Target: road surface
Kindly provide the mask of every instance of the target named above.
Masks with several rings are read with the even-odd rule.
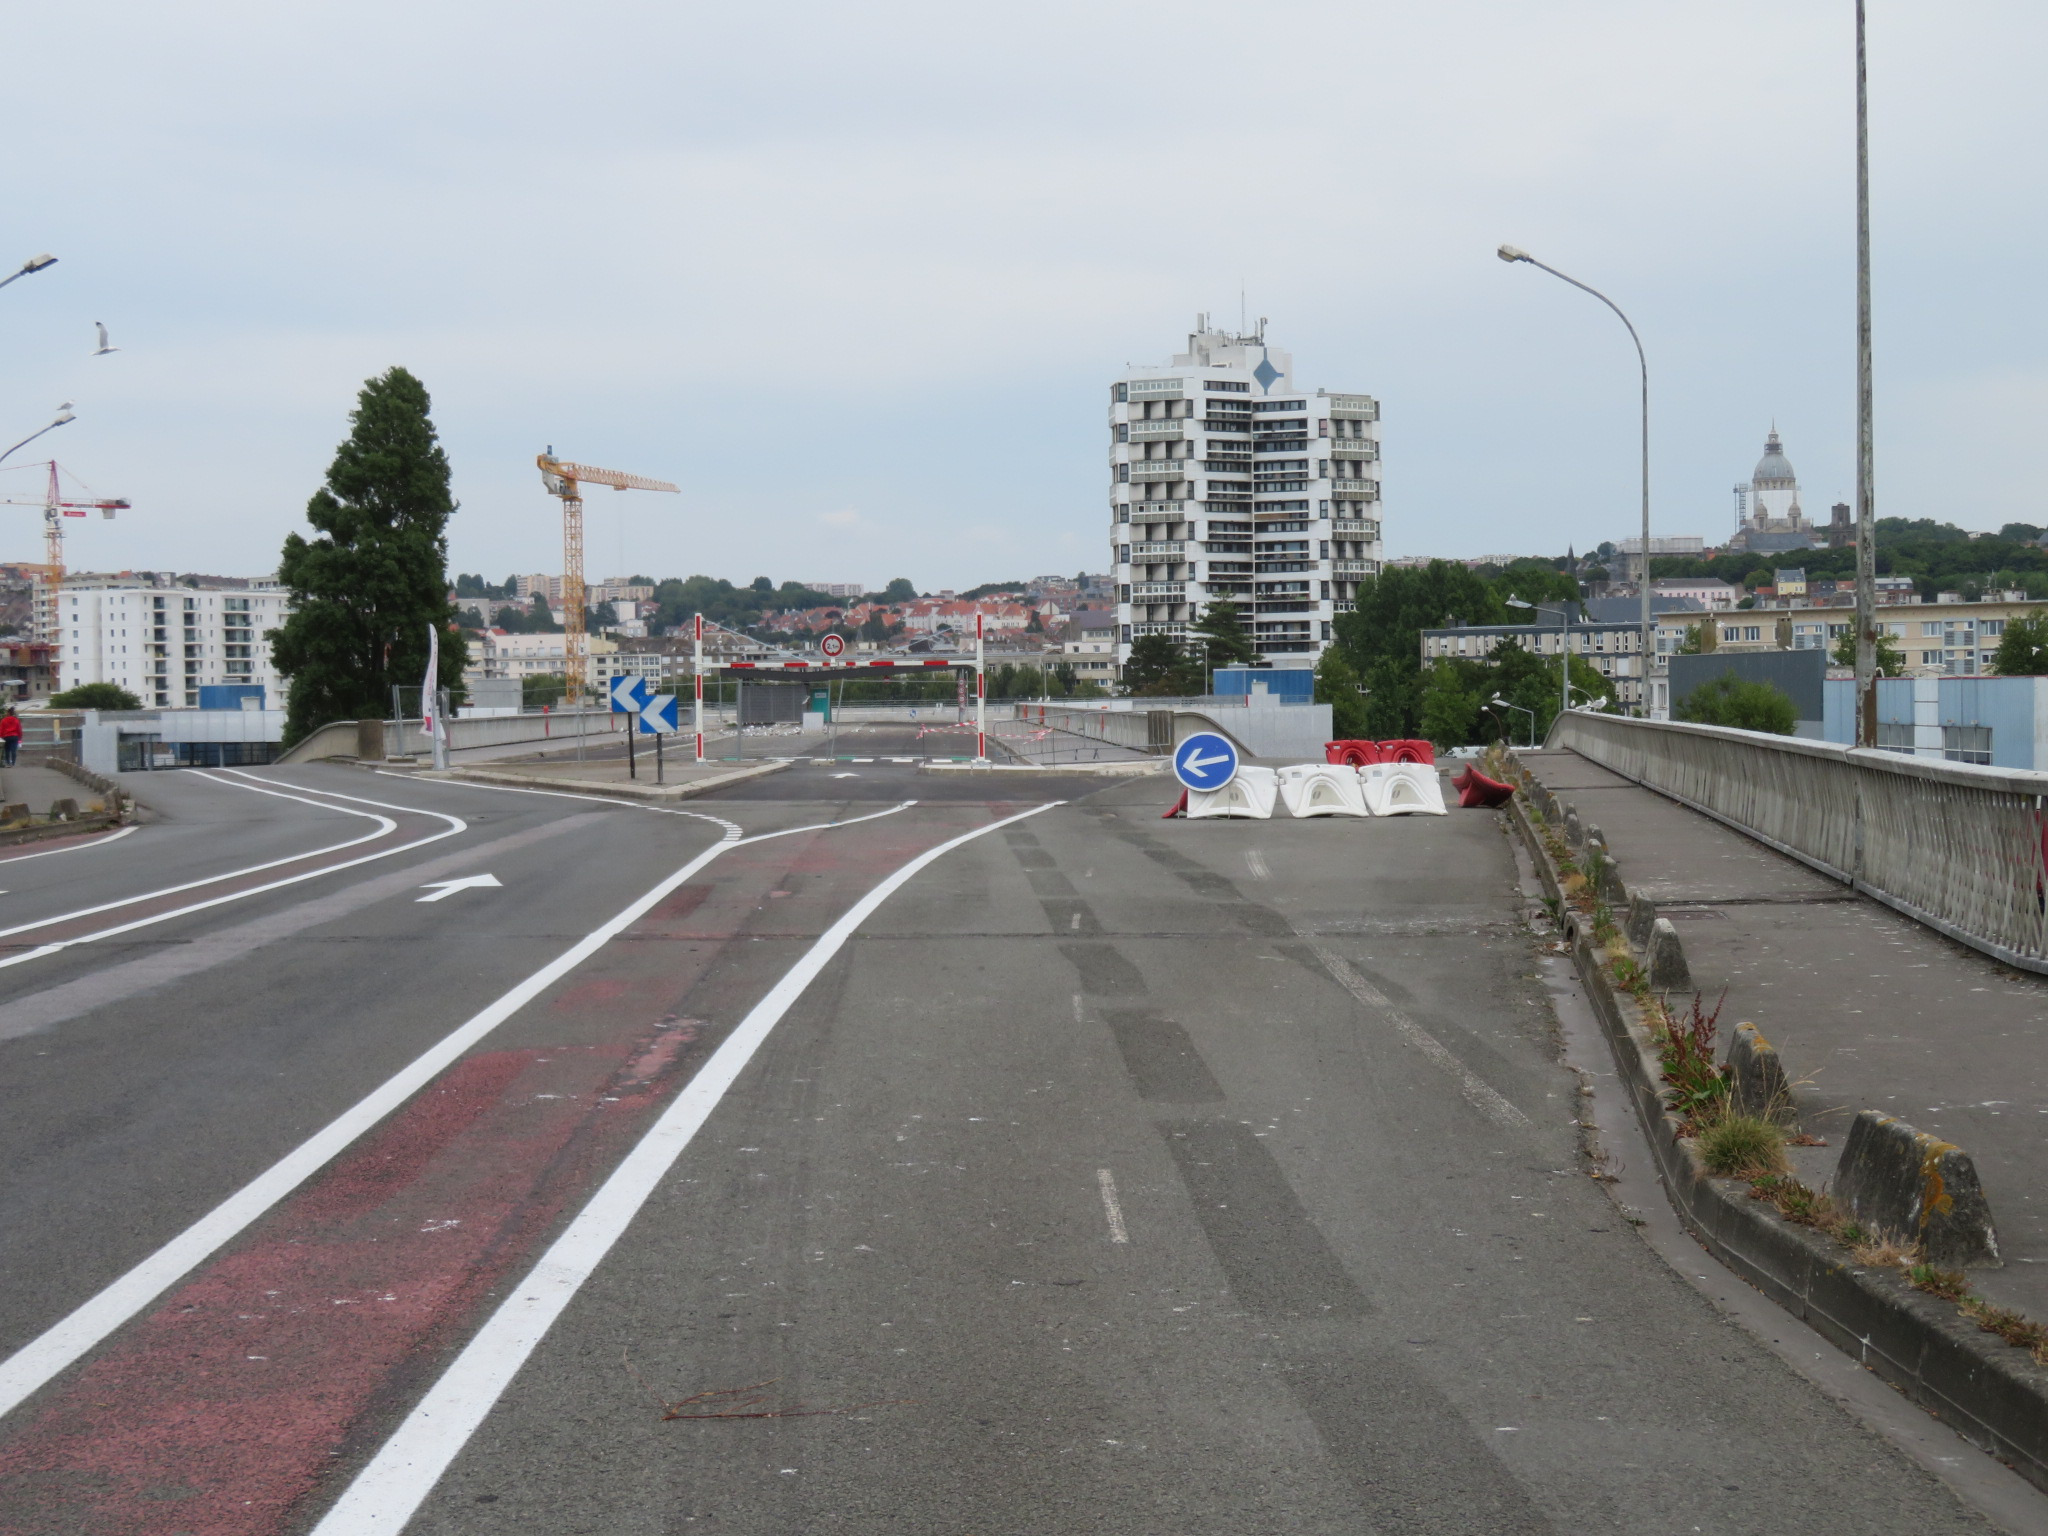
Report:
[[[930,774],[879,762],[803,764],[681,810],[368,773],[331,765],[151,776],[157,818],[124,839],[0,866],[0,1409],[0,1530],[28,1533],[947,1533],[1967,1532],[1992,1527],[1665,1266],[1583,1164],[1576,1097],[1511,851],[1494,816],[1260,823],[1161,821],[1165,781]]]

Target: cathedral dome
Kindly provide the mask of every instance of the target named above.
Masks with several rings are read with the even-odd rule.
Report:
[[[1778,435],[1774,428],[1768,435],[1764,454],[1757,464],[1753,477],[1753,485],[1760,488],[1769,485],[1792,485],[1797,482],[1794,470],[1784,455]]]

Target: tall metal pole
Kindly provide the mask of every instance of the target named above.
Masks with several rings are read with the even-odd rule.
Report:
[[[1869,749],[1877,745],[1877,650],[1874,535],[1874,452],[1867,99],[1864,0],[1856,0],[1857,216],[1857,285],[1858,455],[1855,596],[1856,607],[1854,681],[1856,704],[1856,745]]]
[[[1568,600],[1560,607],[1562,652],[1561,665],[1561,696],[1560,713],[1569,712],[1570,706],[1569,663],[1571,655],[1569,642],[1571,605]]]
[[[695,736],[695,760],[701,764],[704,760],[703,691],[703,616],[700,612],[694,616],[693,635],[693,657],[694,691],[693,719]]]
[[[976,616],[976,658],[975,662],[976,690],[977,762],[986,762],[985,679],[985,661],[984,616],[978,612]]]
[[[1627,330],[1638,353],[1641,388],[1641,508],[1639,678],[1640,686],[1639,711],[1646,718],[1650,712],[1649,692],[1652,632],[1650,566],[1649,398],[1646,355],[1632,323],[1619,307],[1602,292],[1540,261],[1513,246],[1502,245],[1497,252],[1503,261],[1526,262],[1597,298],[1618,316]]]

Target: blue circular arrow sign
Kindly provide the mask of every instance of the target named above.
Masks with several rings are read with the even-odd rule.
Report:
[[[1239,765],[1238,751],[1227,738],[1215,732],[1198,732],[1188,737],[1176,748],[1173,759],[1173,771],[1185,788],[1197,791],[1214,791],[1227,785],[1234,777]]]

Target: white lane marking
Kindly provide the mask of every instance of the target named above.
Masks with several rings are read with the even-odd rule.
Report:
[[[1128,1244],[1129,1237],[1119,1203],[1112,1171],[1107,1168],[1097,1169],[1097,1176],[1101,1197],[1107,1218],[1111,1241],[1115,1244]]]
[[[841,779],[847,779],[860,776],[856,772],[850,771],[830,774],[829,777],[836,780]]]
[[[363,804],[380,805],[384,808],[434,817],[451,823],[447,830],[390,848],[194,903],[70,939],[45,944],[21,954],[0,959],[0,969],[23,964],[69,948],[94,942],[278,889],[420,848],[468,830],[468,824],[462,818],[443,812],[363,800]],[[218,778],[199,770],[185,770],[229,787],[290,799],[353,815],[367,815],[337,806],[330,806],[278,791]],[[63,919],[46,919],[12,929],[0,931],[0,935],[41,927]],[[371,837],[381,836],[396,825],[387,818],[372,817],[386,825]],[[107,905],[115,907],[128,905],[147,897],[138,897]],[[369,839],[363,838],[335,846],[345,848]],[[229,877],[222,876],[193,884],[210,884]],[[70,915],[75,917],[106,909],[101,907]],[[274,865],[258,865],[251,868],[258,870]],[[285,863],[300,861],[289,859],[274,862]],[[169,888],[174,892],[191,886]]]
[[[726,850],[741,844],[741,828],[728,822],[724,838],[468,1020],[271,1167],[0,1364],[0,1415],[5,1415],[152,1302],[181,1277],[246,1228],[519,1009]],[[888,809],[841,822],[768,833],[743,841],[751,843],[811,830],[822,830],[891,815],[917,803],[908,801]]]
[[[1079,931],[1081,924],[1081,914],[1077,912],[1070,915],[1070,930]]]
[[[127,836],[139,829],[131,824],[110,834],[96,838],[91,842],[58,849],[45,850],[41,852],[20,855],[0,860],[0,864],[9,864],[30,859],[91,850]]]
[[[1271,880],[1271,872],[1260,849],[1252,848],[1245,851],[1245,859],[1249,870],[1253,877],[1260,880]]]
[[[379,822],[376,830],[326,847],[229,871],[225,873],[156,890],[0,930],[0,937],[77,919],[198,888],[350,848],[376,839],[395,829],[397,823],[390,818],[293,796],[283,796],[323,810]],[[222,779],[198,770],[192,770],[197,776],[230,788],[247,789],[251,787]]]
[[[1052,802],[978,828],[919,855],[885,878],[831,926],[743,1019],[484,1326],[315,1527],[313,1536],[366,1536],[400,1532],[481,1423],[536,1346],[626,1229],[774,1028],[857,928],[911,878],[953,849],[1061,803]]]
[[[429,890],[432,894],[416,898],[417,903],[432,903],[441,901],[461,890],[476,888],[501,888],[501,884],[494,875],[487,873],[430,883],[419,888]]]
[[[731,836],[743,836],[743,830],[736,823],[705,813],[637,803],[605,796],[559,791],[551,791],[485,783],[466,780],[436,780],[427,782],[456,784],[466,789],[584,800],[624,809],[635,809],[708,821],[727,829]],[[406,774],[394,773],[389,770],[372,770],[379,775],[400,778],[411,778]]]
[[[1527,1127],[1530,1123],[1524,1114],[1467,1068],[1433,1036],[1395,1007],[1391,1000],[1339,956],[1321,945],[1310,942],[1308,946],[1336,981],[1362,1003],[1385,1016],[1400,1036],[1433,1064],[1456,1080],[1464,1097],[1486,1117],[1505,1127]]]

